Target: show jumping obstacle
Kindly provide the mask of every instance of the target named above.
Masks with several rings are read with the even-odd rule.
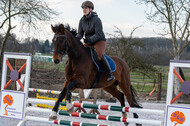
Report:
[[[29,89],[30,76],[31,64],[31,54],[9,53],[5,53],[4,58],[2,74],[1,93],[1,108],[0,113],[1,119],[5,118],[13,118],[22,121],[16,126],[23,126],[27,125],[26,121],[34,121],[52,124],[66,125],[75,126],[104,126],[106,125],[91,124],[87,123],[75,122],[64,120],[58,120],[50,121],[46,118],[37,117],[27,115],[27,112],[40,112],[49,114],[52,110],[48,109],[33,107],[26,107],[27,103],[37,103],[53,105],[55,104],[55,101],[49,100],[41,100],[32,98],[28,98],[28,94],[29,90],[31,91],[49,93],[57,93],[59,92],[49,90],[45,90]],[[190,120],[188,119],[190,111],[190,107],[185,107],[174,105],[172,104],[183,94],[190,94],[189,86],[190,88],[190,82],[183,80],[180,76],[175,70],[176,67],[181,67],[190,68],[190,61],[182,61],[172,60],[170,63],[170,67],[169,71],[168,82],[167,96],[166,105],[166,111],[147,109],[140,109],[128,107],[124,107],[105,105],[101,105],[82,103],[78,103],[74,102],[72,103],[74,107],[104,110],[123,112],[139,113],[144,114],[161,115],[161,116],[165,115],[164,122],[162,121],[143,119],[128,118],[124,117],[114,116],[102,115],[82,113],[74,112],[70,114],[65,111],[60,110],[59,115],[87,118],[101,120],[102,120],[133,123],[146,124],[157,126],[156,125],[172,126],[178,124],[181,126],[186,126],[190,125]],[[178,77],[181,83],[181,93],[173,99],[173,86],[174,74]],[[18,70],[20,71],[14,70],[11,66],[11,62],[10,64],[8,58],[17,59],[26,59],[26,63]],[[10,82],[11,80],[19,82],[23,90],[19,91],[10,90],[6,89],[12,84]],[[20,83],[20,76],[24,69],[26,76],[24,84]],[[10,71],[10,81],[6,81],[7,67],[9,67]],[[9,104],[9,108],[7,111],[10,116],[4,115],[5,109]],[[5,125],[7,124],[0,119],[0,125]],[[4,99],[7,95],[11,96],[12,100],[8,99]],[[64,106],[67,104],[63,102],[60,104]],[[179,113],[183,113],[183,117],[177,114]],[[14,110],[10,108],[16,109]]]
[[[100,115],[96,114],[92,114],[84,113],[74,112],[70,114],[65,111],[59,111],[59,115],[69,116],[74,117],[89,118],[90,119],[103,120],[112,121],[121,122],[136,123],[142,123],[143,121],[143,124],[156,125],[161,125],[161,122],[160,121],[152,120],[139,119],[129,118],[116,116]],[[36,111],[45,113],[50,114],[51,112],[52,111],[48,109],[44,109],[33,107],[29,107],[28,106],[27,111],[32,112],[36,112]]]
[[[32,55],[31,54],[19,53],[4,53],[4,58],[2,74],[1,93],[1,111],[0,115],[2,119],[2,120],[0,118],[0,125],[6,125],[6,124],[3,120],[4,117],[9,118],[18,119],[16,120],[21,120],[17,126],[27,126],[27,121],[35,121],[47,123],[52,124],[66,125],[75,126],[105,126],[107,125],[102,125],[86,123],[76,122],[64,120],[59,120],[49,121],[45,118],[28,116],[26,114],[28,110],[27,103],[41,103],[54,105],[56,101],[48,100],[44,100],[34,99],[28,98],[29,86],[30,79],[31,63],[31,59]],[[18,71],[13,69],[13,68],[9,62],[8,58],[15,59],[24,59],[27,61],[26,62]],[[21,87],[23,91],[16,91],[6,89],[9,87],[9,86],[13,81],[17,81]],[[38,90],[32,89],[33,91],[38,92],[57,93],[59,92],[55,91],[54,91],[39,89]],[[25,69],[25,81],[23,85],[21,81],[20,80],[21,72]],[[7,110],[9,114],[5,115],[4,112],[6,110],[7,104],[8,103],[13,103],[12,106],[12,110],[10,105],[9,108],[11,111]],[[7,68],[8,66],[10,70],[10,78],[11,78],[6,84]],[[3,99],[6,98],[7,94],[12,97],[13,97],[13,100],[7,99]]]

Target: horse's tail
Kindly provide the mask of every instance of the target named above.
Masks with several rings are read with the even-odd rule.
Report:
[[[136,95],[137,97],[136,92],[132,85],[130,87],[133,101],[134,105],[134,107],[139,108],[144,108],[140,106],[135,98]]]

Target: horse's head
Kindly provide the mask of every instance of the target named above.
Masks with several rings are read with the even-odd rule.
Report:
[[[65,31],[64,25],[62,24],[54,26],[51,25],[52,31],[54,32],[54,36],[52,41],[53,41],[54,50],[53,55],[53,60],[55,64],[57,64],[61,61],[63,56],[64,56],[68,53],[69,47],[69,43],[66,36]]]

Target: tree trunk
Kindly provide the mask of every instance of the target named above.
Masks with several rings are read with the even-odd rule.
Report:
[[[4,47],[7,40],[10,35],[10,32],[11,28],[10,26],[7,30],[6,34],[2,41],[0,48],[0,70],[2,67],[3,59]]]
[[[176,77],[178,76],[174,76],[174,94],[176,97],[179,93],[180,88],[180,84],[178,83],[180,83],[178,78]],[[174,56],[174,60],[179,60],[180,56],[178,54],[175,58]],[[175,68],[176,72],[179,73],[179,68]]]

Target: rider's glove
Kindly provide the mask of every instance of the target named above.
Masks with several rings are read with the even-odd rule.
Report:
[[[93,45],[93,44],[90,38],[86,38],[85,40],[84,38],[84,42],[89,45]]]

